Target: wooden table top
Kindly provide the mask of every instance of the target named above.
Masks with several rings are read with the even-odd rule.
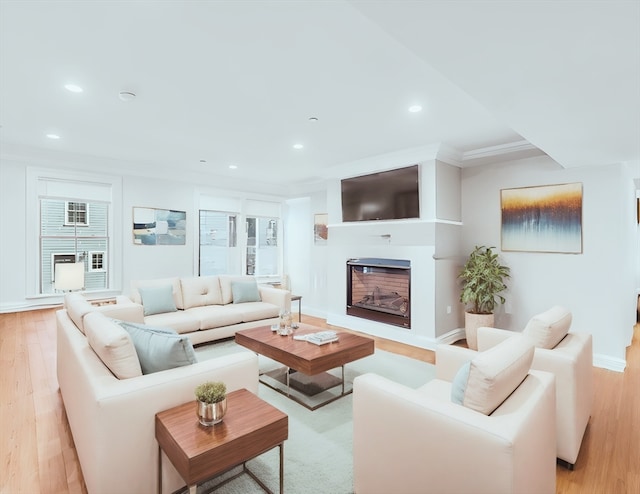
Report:
[[[227,411],[222,422],[210,427],[202,426],[199,422],[197,414],[197,404],[195,400],[159,413],[155,417],[156,438],[160,446],[188,485],[193,485],[215,476],[265,452],[282,443],[288,438],[288,416],[244,388],[227,394]]]
[[[313,375],[339,367],[345,364],[373,354],[375,348],[373,339],[351,333],[337,331],[339,340],[325,345],[317,345],[304,341],[295,340],[290,336],[282,336],[271,330],[270,325],[256,328],[238,331],[235,336],[235,342],[249,349],[279,362],[290,368],[308,375]],[[306,324],[300,324],[294,335],[324,331],[321,328]]]

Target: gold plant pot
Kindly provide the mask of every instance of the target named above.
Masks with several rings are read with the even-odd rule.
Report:
[[[221,422],[227,410],[227,400],[226,398],[221,401],[213,404],[197,401],[197,413],[200,423],[204,426],[212,426]]]

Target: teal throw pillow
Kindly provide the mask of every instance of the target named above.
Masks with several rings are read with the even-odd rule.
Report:
[[[173,297],[173,287],[170,285],[163,285],[165,286],[149,287],[140,287],[138,288],[141,298],[145,316],[150,315],[177,311],[177,309]]]
[[[192,364],[198,361],[191,341],[188,336],[178,334],[173,329],[152,327],[141,324],[115,320],[115,322],[127,331],[131,337],[138,356],[143,375]]]
[[[231,281],[231,287],[234,304],[249,302],[257,302],[261,301],[258,287],[256,281]]]
[[[452,382],[451,389],[451,401],[456,404],[463,405],[464,401],[464,397],[468,380],[470,369],[470,360],[460,368],[457,372]]]

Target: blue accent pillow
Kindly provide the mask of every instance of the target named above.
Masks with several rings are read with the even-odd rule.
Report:
[[[197,358],[192,343],[188,336],[178,334],[173,329],[152,327],[140,324],[116,320],[114,321],[129,333],[135,347],[143,374],[151,373],[197,363]]]
[[[249,302],[257,302],[261,301],[258,287],[256,281],[231,281],[231,287],[234,304]]]
[[[460,368],[457,372],[452,382],[451,389],[451,401],[456,404],[463,405],[465,393],[469,375],[471,362],[469,361]]]
[[[175,312],[177,309],[173,297],[173,288],[170,284],[165,286],[151,287],[140,287],[138,288],[141,298],[145,317],[146,316],[160,313]]]

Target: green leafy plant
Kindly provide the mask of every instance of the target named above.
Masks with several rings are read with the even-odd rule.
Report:
[[[505,303],[505,298],[498,294],[507,288],[504,279],[510,277],[510,268],[500,264],[497,253],[493,252],[494,247],[476,246],[458,276],[462,281],[462,288],[459,301],[470,307],[469,312],[477,314],[487,314],[492,313],[497,303]]]
[[[226,386],[223,382],[217,381],[209,381],[198,385],[195,389],[195,395],[198,400],[202,402],[211,404],[220,402],[226,398]]]

